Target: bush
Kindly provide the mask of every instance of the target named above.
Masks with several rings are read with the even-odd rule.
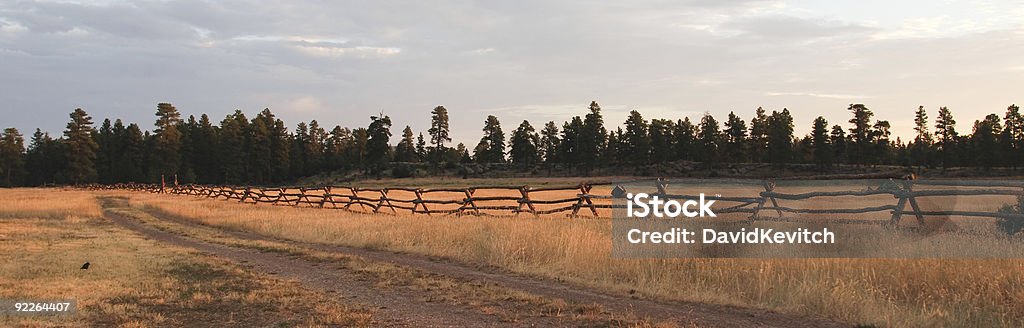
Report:
[[[1001,218],[997,224],[1000,229],[1010,235],[1014,235],[1024,229],[1024,218],[1017,217],[1019,218]],[[1017,204],[1007,204],[999,209],[999,213],[1010,214],[1024,214],[1024,196],[1017,196]]]

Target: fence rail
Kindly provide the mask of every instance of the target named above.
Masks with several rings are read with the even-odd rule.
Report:
[[[611,201],[625,196],[624,186],[616,185],[611,193],[596,193],[594,186],[613,186],[610,182],[586,182],[573,186],[549,186],[534,188],[527,186],[482,186],[463,188],[369,188],[342,186],[294,187],[214,186],[188,184],[168,187],[152,184],[87,185],[88,189],[115,189],[187,195],[237,201],[243,203],[350,210],[356,212],[397,214],[401,211],[412,214],[435,215],[515,216],[525,213],[535,216],[561,214],[576,218],[582,216],[601,217],[599,209],[625,208],[624,203]],[[714,211],[718,213],[749,213],[749,220],[786,220],[786,214],[844,214],[889,213],[889,220],[865,220],[885,224],[899,224],[904,215],[913,215],[922,226],[926,216],[953,216],[1024,220],[1024,215],[998,212],[924,210],[918,203],[919,198],[949,196],[1024,196],[1024,183],[1005,181],[982,181],[898,180],[889,179],[880,186],[861,190],[788,193],[777,191],[775,181],[761,181],[762,191],[755,196],[728,197],[708,194],[705,198],[730,205]],[[813,199],[836,197],[866,197],[890,194],[895,202],[857,208],[836,208],[822,209],[793,207],[780,205],[780,200],[796,202]],[[650,183],[658,190],[649,194],[665,200],[697,199],[695,195],[672,194],[667,191],[668,179],[653,179],[631,182],[630,186]],[[480,195],[481,191],[507,193],[504,195]],[[915,185],[933,189],[915,190]]]

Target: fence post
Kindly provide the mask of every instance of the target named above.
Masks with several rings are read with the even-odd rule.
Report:
[[[427,214],[427,216],[431,216],[431,212],[430,211],[427,207],[426,203],[423,202],[422,193],[422,189],[418,187],[415,191],[416,201],[414,204],[413,208],[412,213],[415,214],[418,207],[422,207],[423,208],[423,212]]]
[[[517,216],[520,212],[524,204],[528,207],[529,211],[536,217],[539,216],[533,204],[532,205],[532,200],[529,195],[530,189],[529,185],[523,185],[519,190],[522,197],[519,204],[516,214]]]
[[[905,180],[903,183],[906,194],[907,193],[906,197],[909,202],[920,225],[924,226],[925,222],[922,211],[913,195],[912,184],[912,180]]]

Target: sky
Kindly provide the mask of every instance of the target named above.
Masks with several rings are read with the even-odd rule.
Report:
[[[847,124],[850,103],[865,103],[881,119],[891,121],[895,136],[912,136],[913,111],[923,104],[933,119],[939,106],[948,106],[957,118],[959,131],[969,132],[973,121],[1024,102],[1024,1],[750,1],[744,0],[636,1],[371,1],[274,0],[266,1],[36,1],[4,0],[0,6],[0,127],[16,127],[27,136],[37,127],[59,135],[73,109],[81,106],[99,123],[104,118],[121,118],[152,130],[157,102],[172,102],[185,116],[209,113],[215,122],[239,108],[251,116],[267,106],[289,125],[316,119],[323,126],[367,126],[370,115],[381,113],[391,116],[396,137],[407,124],[419,134],[429,127],[430,109],[442,104],[449,110],[454,141],[475,145],[487,114],[499,117],[507,134],[526,119],[539,129],[549,119],[560,123],[585,112],[592,99],[601,103],[607,125],[621,125],[630,110],[639,110],[645,118],[698,119],[706,111],[723,121],[731,110],[749,122],[756,108],[793,111],[799,136],[808,132],[814,117],[823,116],[832,124]]]

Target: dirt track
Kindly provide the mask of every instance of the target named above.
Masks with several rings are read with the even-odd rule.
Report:
[[[241,231],[229,231],[204,225],[156,211],[146,212],[164,222],[185,226],[213,229],[237,239],[252,241],[270,241],[322,252],[358,257],[368,261],[391,264],[432,275],[438,275],[471,284],[488,284],[553,299],[560,299],[577,304],[595,304],[614,317],[644,318],[652,322],[667,322],[704,327],[820,327],[851,326],[819,319],[789,315],[763,310],[697,303],[669,302],[635,298],[628,295],[614,295],[567,283],[505,272],[490,268],[479,268],[446,260],[417,255],[278,239]],[[347,298],[344,302],[360,304],[376,310],[374,323],[384,326],[550,326],[579,325],[562,317],[529,315],[519,316],[513,321],[483,312],[476,308],[429,301],[431,297],[416,291],[381,288],[361,274],[320,262],[293,256],[219,244],[160,230],[123,215],[107,211],[107,216],[116,223],[158,241],[195,249],[234,261],[255,270],[299,281],[310,288],[334,292]],[[125,200],[105,199],[104,207],[110,209],[127,207]],[[494,304],[512,309],[515,304]]]

